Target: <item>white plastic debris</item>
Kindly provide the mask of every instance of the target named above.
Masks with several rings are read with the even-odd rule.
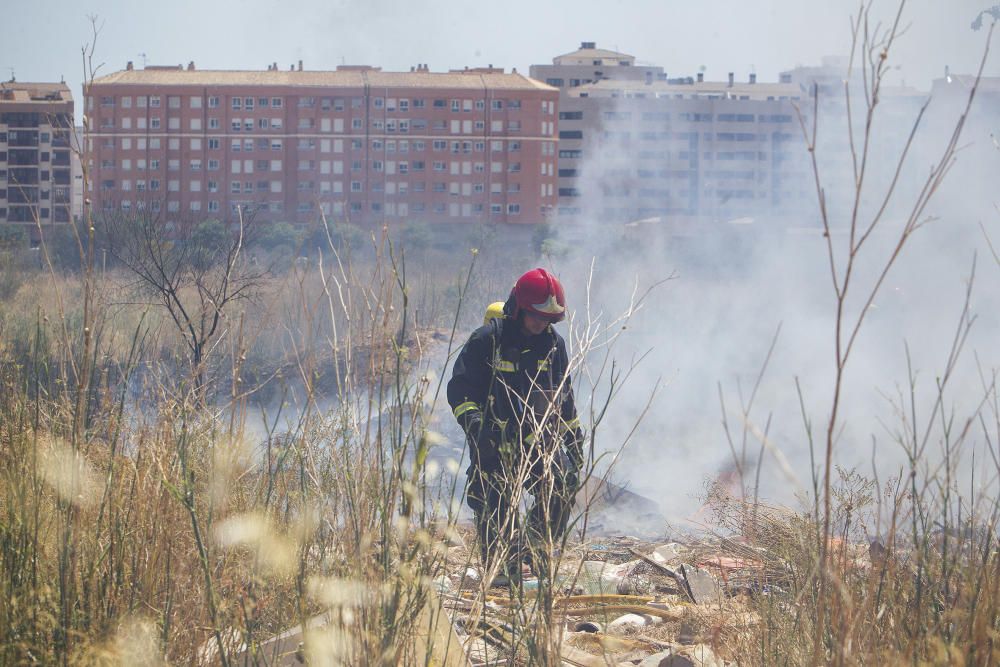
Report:
[[[656,547],[651,554],[651,558],[659,564],[668,565],[681,562],[682,558],[677,544],[673,543],[668,543]]]
[[[615,619],[608,624],[609,629],[621,627],[627,625],[643,626],[647,624],[647,618],[641,615],[632,613],[628,613]]]
[[[440,593],[450,593],[453,591],[454,587],[450,579],[446,575],[442,575],[431,580],[436,591]]]

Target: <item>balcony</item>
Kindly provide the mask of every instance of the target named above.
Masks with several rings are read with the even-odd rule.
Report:
[[[35,128],[39,127],[40,121],[40,116],[38,113],[24,112],[9,112],[0,114],[0,123],[8,125],[10,129],[19,128]]]
[[[37,147],[39,144],[38,132],[29,130],[25,131],[17,131],[13,130],[8,132],[8,144],[10,148],[19,147]]]
[[[24,149],[20,150],[9,150],[7,161],[11,167],[18,166],[37,166],[39,163],[39,159],[38,151],[33,149]]]
[[[33,168],[12,168],[8,170],[8,181],[11,186],[37,186],[39,182],[39,173],[37,169]]]
[[[31,206],[21,205],[23,206],[10,206],[8,210],[7,222],[35,222],[35,214],[37,210]]]
[[[31,204],[39,202],[39,192],[38,188],[9,187],[7,196],[8,200],[11,204]]]

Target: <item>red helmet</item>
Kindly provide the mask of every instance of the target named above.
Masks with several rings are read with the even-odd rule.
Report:
[[[514,307],[513,317],[516,318],[522,309],[530,312],[553,323],[563,320],[565,316],[566,304],[563,287],[557,278],[540,267],[523,274],[517,281],[512,291],[511,295]]]

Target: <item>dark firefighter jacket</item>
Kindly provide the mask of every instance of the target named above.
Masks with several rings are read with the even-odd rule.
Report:
[[[470,447],[481,450],[471,452],[475,466],[478,459],[496,461],[496,450],[505,446],[524,453],[543,444],[550,446],[557,440],[573,465],[578,468],[582,460],[582,438],[567,370],[568,358],[564,339],[550,326],[539,335],[525,335],[515,320],[506,317],[495,319],[474,331],[458,356],[447,389],[448,400],[457,419],[470,438]],[[491,452],[481,451],[485,448],[493,448]]]

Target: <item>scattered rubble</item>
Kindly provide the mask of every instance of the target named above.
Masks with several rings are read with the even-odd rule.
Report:
[[[527,577],[514,589],[491,585],[497,580],[480,568],[472,526],[460,526],[444,546],[444,568],[428,582],[432,598],[440,600],[442,645],[460,646],[459,661],[472,667],[527,664],[525,643],[534,614],[542,613],[554,636],[548,640],[560,648],[563,664],[579,667],[724,667],[736,664],[735,656],[725,654],[728,638],[738,637],[760,622],[751,599],[789,589],[790,577],[787,563],[763,540],[705,535],[670,539],[600,534],[583,543],[567,545],[556,562],[554,589],[540,592],[538,579]],[[281,637],[280,653],[295,657],[301,637]],[[866,544],[860,557],[871,560],[887,556]],[[840,550],[855,558],[853,550]]]
[[[697,604],[705,604],[722,602],[722,590],[715,577],[706,570],[684,563],[681,567],[681,573],[686,583],[691,599]]]
[[[619,535],[605,536],[567,547],[557,568],[555,598],[550,602],[555,631],[560,633],[564,664],[581,666],[650,665],[717,667],[735,664],[731,656],[719,655],[720,637],[742,632],[757,621],[746,602],[745,594],[764,594],[775,582],[766,578],[775,568],[765,566],[765,556],[736,541],[701,537],[689,544],[682,540],[654,541]],[[490,664],[523,664],[520,655],[510,653],[510,646],[524,643],[516,640],[527,610],[533,610],[538,592],[536,579],[515,592],[503,587],[483,588],[486,578],[477,568],[475,556],[457,547],[448,548],[446,575],[453,589],[440,595],[473,667]],[[471,533],[465,542],[473,544]]]
[[[725,667],[725,662],[718,658],[708,646],[701,644],[690,647],[686,647],[680,650],[670,649],[648,656],[639,663],[639,667]]]

